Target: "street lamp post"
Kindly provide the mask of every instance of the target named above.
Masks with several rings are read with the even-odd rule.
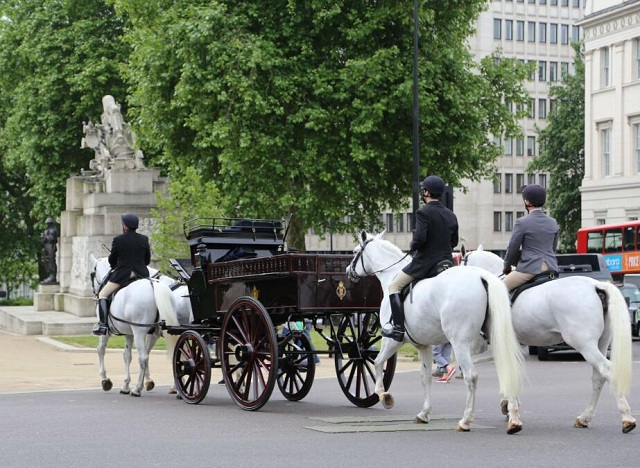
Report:
[[[413,140],[413,213],[417,212],[419,205],[419,99],[418,84],[419,72],[418,74],[419,39],[418,26],[419,28],[418,13],[418,0],[414,0],[413,5],[413,18],[414,22],[413,41]],[[413,227],[415,230],[415,221]]]

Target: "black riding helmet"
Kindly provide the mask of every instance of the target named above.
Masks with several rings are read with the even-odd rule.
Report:
[[[530,204],[535,207],[541,207],[545,204],[546,200],[546,193],[545,189],[541,186],[537,184],[532,184],[525,186],[522,192],[523,199],[529,201]]]
[[[139,225],[139,221],[138,217],[134,214],[126,214],[121,216],[122,224],[126,226],[130,229],[132,230],[136,230],[137,229]]]
[[[439,177],[434,175],[430,175],[421,182],[421,186],[422,190],[426,190],[430,192],[430,194],[435,196],[439,196],[443,194],[445,189],[445,184],[443,180]]]

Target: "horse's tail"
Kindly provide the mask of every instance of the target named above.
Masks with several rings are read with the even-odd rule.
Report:
[[[617,287],[611,283],[601,282],[597,282],[597,288],[605,291],[607,299],[607,306],[611,339],[611,352],[610,356],[611,368],[611,379],[610,383],[613,393],[619,396],[626,395],[630,392],[632,369],[632,342],[628,308],[624,297]]]
[[[152,282],[156,304],[160,315],[160,320],[164,321],[169,326],[178,326],[179,324],[176,311],[174,306],[172,294],[170,288],[166,285],[157,281],[152,281]],[[165,333],[165,337],[167,356],[172,357],[177,340],[177,336]]]
[[[524,357],[513,327],[510,302],[508,291],[503,282],[490,272],[481,270],[481,275],[487,286],[487,291],[490,323],[489,338],[498,376],[501,396],[505,398],[518,398],[524,374]]]

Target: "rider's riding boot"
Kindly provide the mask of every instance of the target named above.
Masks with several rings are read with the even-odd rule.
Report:
[[[108,303],[108,299],[104,299],[100,298],[98,302],[99,318],[99,322],[94,328],[92,333],[95,335],[106,335],[108,332],[107,319]]]
[[[405,329],[404,324],[404,305],[401,297],[401,293],[394,293],[389,296],[392,311],[393,325],[392,329],[384,328],[382,330],[382,337],[391,338],[399,342],[403,342],[404,340]]]

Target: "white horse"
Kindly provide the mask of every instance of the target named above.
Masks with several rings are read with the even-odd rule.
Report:
[[[636,419],[632,417],[626,397],[630,390],[632,367],[632,343],[628,311],[624,297],[615,285],[583,276],[571,276],[554,280],[526,290],[519,295],[512,307],[513,324],[520,343],[527,345],[552,345],[564,341],[582,355],[592,367],[592,394],[587,407],[576,419],[574,428],[587,428],[593,417],[598,400],[605,381],[609,383],[616,400],[618,409],[622,416],[622,432],[627,433],[636,428]],[[480,249],[466,253],[463,249],[463,264],[484,268],[497,276],[502,275],[503,261],[500,257],[479,247]],[[609,345],[611,345],[611,361],[605,358]]]
[[[418,282],[405,301],[405,324],[407,332],[405,340],[414,344],[418,350],[422,364],[422,383],[425,389],[425,397],[422,409],[416,418],[415,423],[428,423],[431,410],[432,358],[432,345],[450,342],[462,370],[467,390],[466,407],[462,418],[457,425],[457,431],[469,431],[474,418],[475,406],[475,397],[478,375],[471,356],[471,345],[483,332],[489,337],[498,376],[501,396],[509,400],[507,433],[512,434],[522,430],[517,399],[523,375],[524,359],[511,323],[508,292],[502,282],[494,276],[479,268],[452,267],[435,277]],[[352,281],[357,281],[360,277],[376,275],[381,284],[384,294],[380,310],[381,324],[387,323],[391,314],[387,286],[394,277],[410,260],[396,246],[382,238],[384,232],[374,237],[362,231],[354,258],[347,268],[347,274]],[[383,365],[403,344],[384,337],[380,352],[375,360],[376,378],[376,391],[385,408],[391,408],[394,404],[392,395],[385,391],[383,383]]]
[[[193,315],[188,286],[184,283],[176,280],[170,276],[162,274],[157,270],[149,267],[150,276],[157,279],[162,283],[168,286],[172,293],[176,314],[179,324],[184,325],[190,325],[193,321]]]
[[[151,390],[155,385],[148,372],[149,354],[161,334],[160,322],[164,321],[169,326],[179,325],[176,315],[170,288],[156,280],[147,279],[136,281],[118,291],[114,297],[110,306],[108,322],[110,333],[101,336],[97,350],[99,356],[100,372],[103,390],[108,391],[112,388],[112,381],[107,377],[104,361],[104,357],[108,341],[111,333],[125,335],[124,361],[125,365],[125,381],[119,393],[140,396],[146,375],[146,389]],[[109,263],[106,257],[97,259],[91,254],[92,268],[92,280],[94,293],[97,294],[110,269]],[[130,366],[132,355],[132,347],[134,340],[138,355],[140,370],[138,381],[134,388],[130,388],[131,377]],[[165,338],[167,346],[167,354],[171,357],[177,338],[167,334]]]

